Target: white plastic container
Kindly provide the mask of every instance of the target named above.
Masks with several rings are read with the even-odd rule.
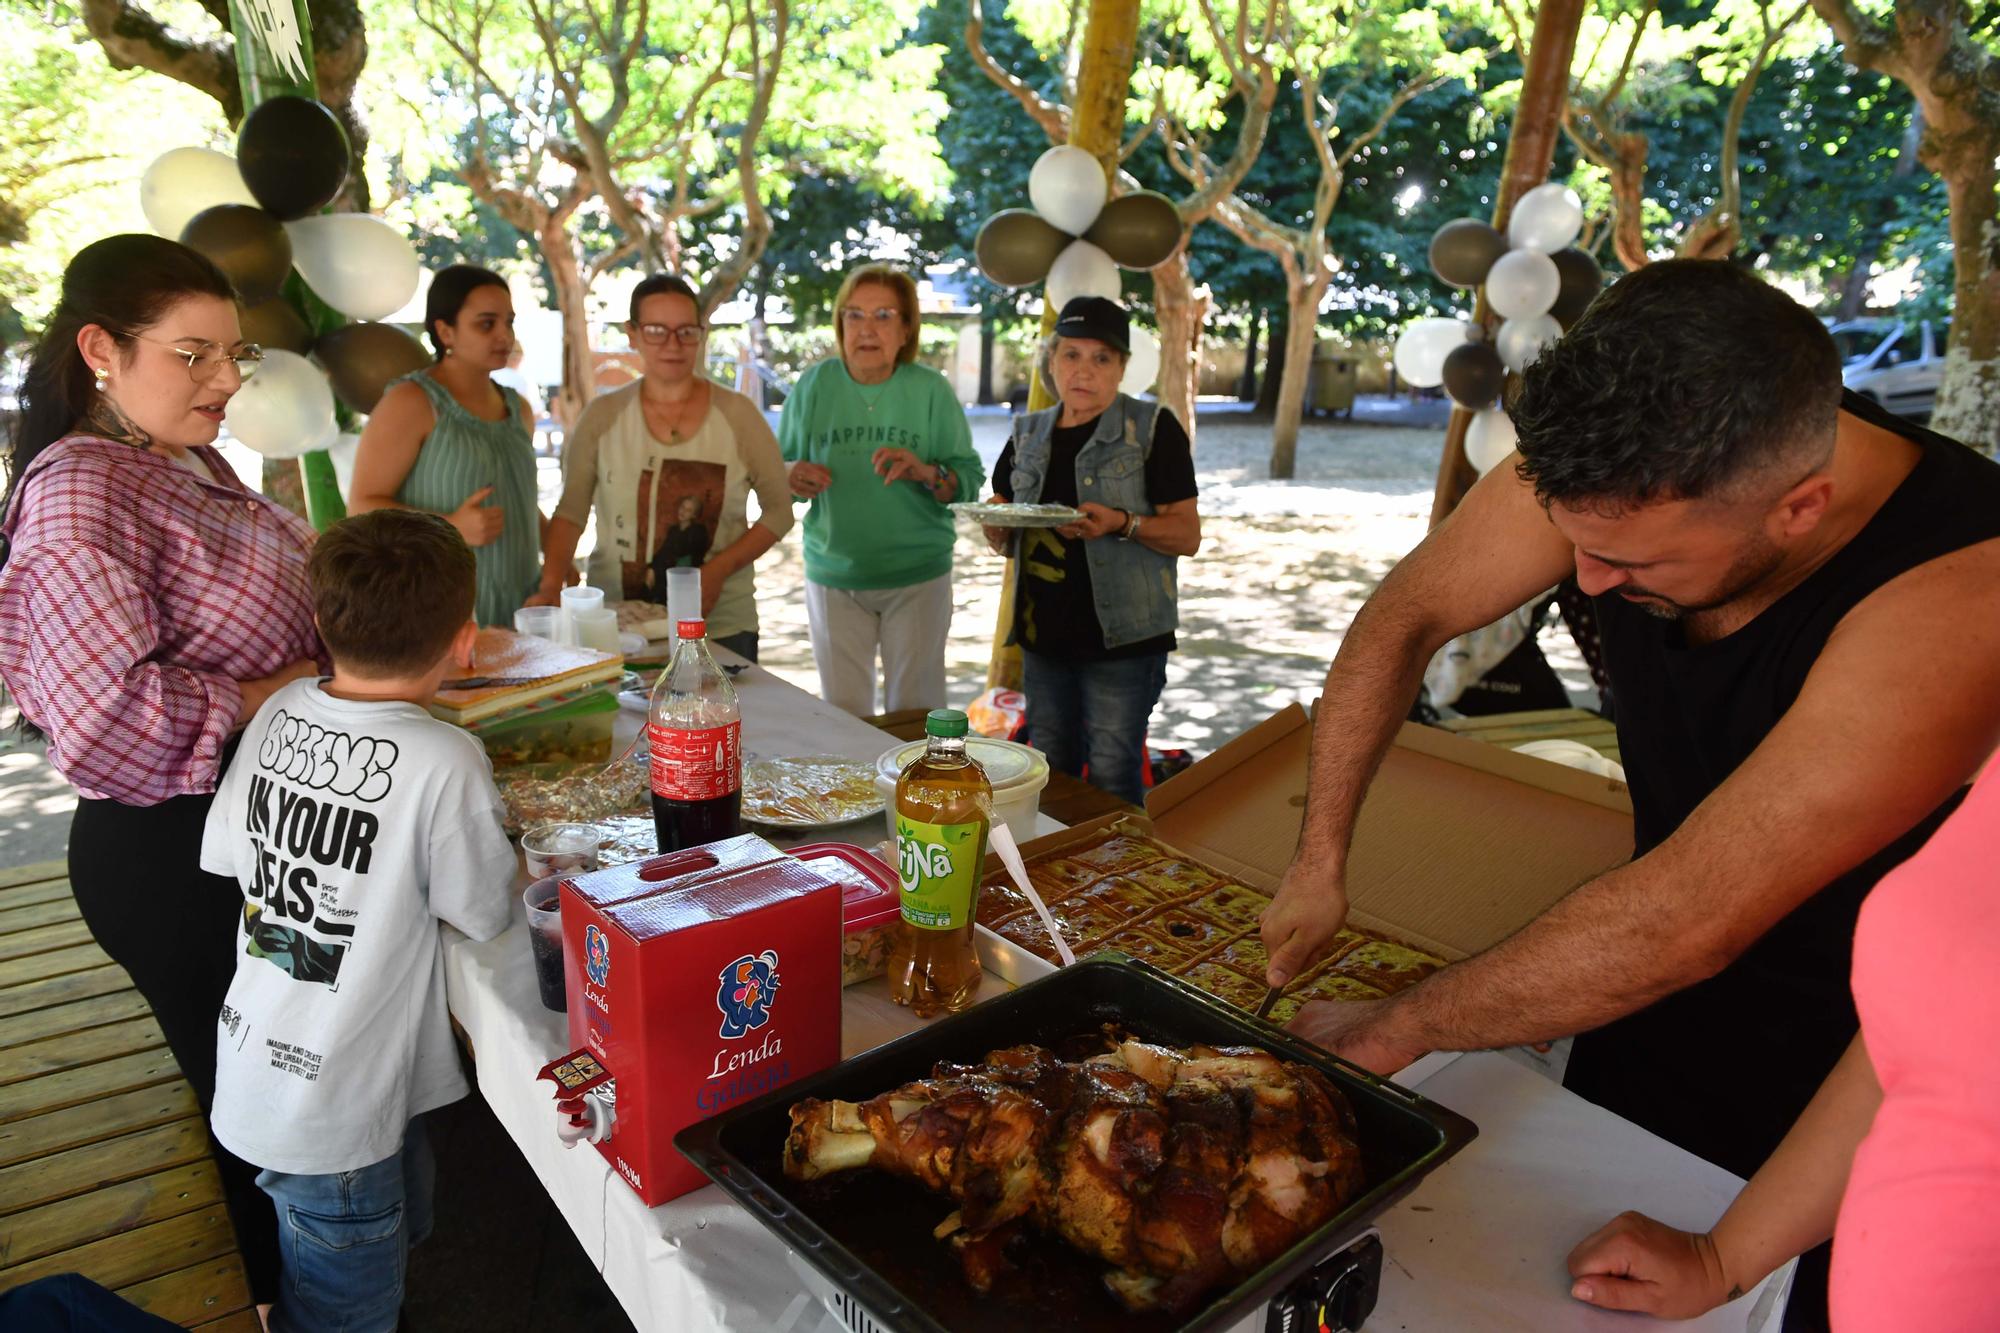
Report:
[[[1018,743],[973,735],[967,738],[967,753],[983,767],[993,791],[994,813],[1010,829],[1019,845],[1035,838],[1040,796],[1051,774],[1047,760],[1040,752]],[[886,825],[892,844],[896,835],[895,788],[903,768],[926,750],[925,739],[899,743],[878,759],[876,787],[884,800]]]
[[[561,612],[560,642],[575,646],[581,642],[577,620],[579,614],[604,608],[605,595],[602,590],[587,585],[567,587],[562,590],[559,601]]]

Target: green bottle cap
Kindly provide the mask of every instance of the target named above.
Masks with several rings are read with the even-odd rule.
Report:
[[[967,716],[963,711],[952,709],[934,709],[929,712],[926,719],[926,733],[931,736],[952,738],[967,736],[969,728]]]

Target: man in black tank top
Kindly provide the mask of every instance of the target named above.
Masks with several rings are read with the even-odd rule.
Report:
[[[1277,985],[1317,956],[1345,916],[1344,864],[1355,813],[1433,654],[1451,638],[1494,621],[1572,574],[1596,604],[1635,815],[1635,859],[1582,885],[1508,940],[1384,1002],[1308,1005],[1293,1027],[1357,1062],[1385,1072],[1425,1051],[1500,1047],[1578,1034],[1567,1083],[1582,1095],[1743,1176],[1751,1174],[1784,1134],[1856,1033],[1847,969],[1856,912],[1870,885],[1929,836],[2000,736],[2000,465],[1843,394],[1837,350],[1820,322],[1781,293],[1728,263],[1668,260],[1621,279],[1530,368],[1511,412],[1521,437],[1518,467],[1496,467],[1382,585],[1357,617],[1328,676],[1315,734],[1309,801],[1298,852],[1262,928]]]

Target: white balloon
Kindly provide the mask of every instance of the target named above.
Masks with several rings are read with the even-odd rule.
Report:
[[[1502,323],[1495,340],[1496,349],[1506,367],[1514,373],[1520,373],[1536,360],[1546,346],[1561,337],[1562,327],[1552,314],[1546,314],[1509,319]]]
[[[1553,253],[1568,246],[1580,234],[1583,218],[1582,202],[1575,191],[1558,182],[1547,182],[1527,192],[1518,202],[1510,215],[1508,237],[1511,246],[1545,253]]]
[[[1122,292],[1118,266],[1102,248],[1080,239],[1071,243],[1055,258],[1045,282],[1045,299],[1059,312],[1070,301],[1080,296],[1097,296],[1117,300]]]
[[[158,233],[177,241],[189,220],[202,211],[222,204],[256,205],[233,156],[206,148],[186,147],[170,150],[156,158],[146,169],[140,181],[140,204],[149,224]]]
[[[1151,331],[1134,325],[1130,330],[1130,353],[1127,365],[1119,386],[1121,392],[1135,396],[1151,388],[1157,379],[1161,364],[1161,350],[1158,340]]]
[[[1516,448],[1517,434],[1510,417],[1502,410],[1488,409],[1475,414],[1468,427],[1464,442],[1465,457],[1482,476],[1507,457]]]
[[[1076,147],[1058,146],[1044,152],[1030,171],[1029,196],[1035,211],[1057,228],[1078,237],[1091,226],[1106,202],[1108,188],[1103,168],[1091,154]]]
[[[268,349],[262,364],[229,401],[223,421],[231,435],[267,458],[291,458],[331,446],[338,434],[332,391],[324,373],[304,356],[277,349]]]
[[[1510,251],[1495,262],[1486,279],[1485,294],[1490,307],[1504,319],[1517,319],[1545,314],[1551,309],[1560,291],[1560,272],[1549,255],[1538,251],[1517,249]]]
[[[408,239],[395,227],[373,214],[335,213],[298,219],[284,224],[292,243],[295,268],[314,292],[335,309],[357,321],[382,320],[400,310],[415,292],[419,273],[418,258]]]
[[[1409,386],[1422,388],[1433,387],[1442,383],[1444,360],[1452,350],[1469,339],[1471,328],[1469,322],[1454,318],[1425,318],[1412,321],[1404,327],[1395,344],[1394,361],[1396,372]]]

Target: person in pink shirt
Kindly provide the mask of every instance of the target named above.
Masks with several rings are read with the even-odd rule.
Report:
[[[1992,1284],[2000,1265],[2000,1066],[1992,1053],[2000,1023],[2000,760],[1994,761],[1929,843],[1876,886],[1858,916],[1851,977],[1862,1030],[1797,1124],[1710,1232],[1683,1232],[1635,1211],[1623,1214],[1580,1244],[1568,1258],[1575,1298],[1608,1308],[1689,1319],[1748,1290],[1778,1266],[1832,1235],[1830,1306],[1835,1330],[1982,1333],[2000,1326]],[[1727,1114],[1726,1093],[1718,1089],[1717,1114]]]
[[[244,901],[235,880],[202,872],[198,852],[211,796],[244,723],[288,681],[316,675],[323,650],[313,620],[305,562],[315,536],[309,524],[241,483],[214,447],[226,406],[262,355],[243,340],[230,280],[202,254],[158,236],[127,234],[97,240],[74,255],[26,374],[0,513],[0,675],[27,722],[47,735],[49,761],[79,794],[69,836],[69,880],[80,914],[96,943],[132,977],[204,1113],[210,1107],[216,1068],[216,1023],[234,971],[234,940]],[[214,1153],[254,1299],[262,1306],[275,1298],[279,1272],[277,1219],[250,1166],[217,1145]]]

